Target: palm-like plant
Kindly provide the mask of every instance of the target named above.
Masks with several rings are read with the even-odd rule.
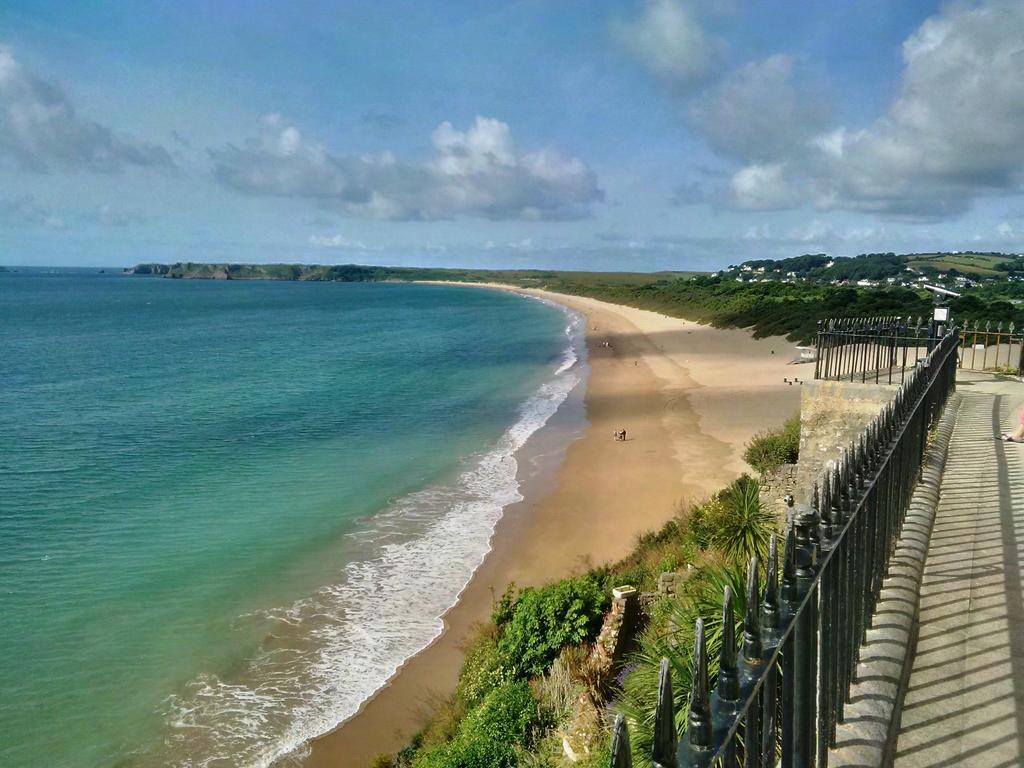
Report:
[[[748,563],[751,556],[756,556],[761,563],[766,561],[771,536],[776,531],[777,521],[774,515],[764,508],[760,501],[758,482],[745,473],[717,495],[719,510],[714,521],[715,526],[711,533],[711,543],[725,554],[730,561],[738,563]]]
[[[746,570],[736,565],[707,568],[688,582],[685,593],[669,600],[663,619],[652,624],[640,638],[638,650],[630,657],[632,670],[624,681],[623,691],[617,707],[625,716],[629,724],[634,764],[638,768],[650,768],[660,663],[662,658],[668,659],[672,675],[677,733],[681,735],[685,728],[692,680],[694,629],[696,618],[703,618],[709,665],[709,677],[717,674],[722,641],[722,605],[725,586],[731,586],[737,634],[742,633],[742,618],[746,608]]]

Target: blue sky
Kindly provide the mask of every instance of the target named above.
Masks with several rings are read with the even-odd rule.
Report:
[[[0,7],[0,264],[120,266],[143,261],[282,261],[627,270],[713,268],[745,259],[824,251],[835,254],[942,249],[1024,251],[1024,3],[1014,0],[945,3],[898,0],[793,3],[789,0],[691,0],[463,2],[30,2],[6,0]]]

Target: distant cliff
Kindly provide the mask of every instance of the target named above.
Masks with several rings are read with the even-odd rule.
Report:
[[[158,276],[179,279],[264,280],[365,282],[392,279],[410,279],[405,275],[394,274],[407,271],[381,267],[370,267],[355,265],[335,265],[331,266],[291,264],[216,264],[180,262],[172,264],[141,264],[124,269],[125,274]]]

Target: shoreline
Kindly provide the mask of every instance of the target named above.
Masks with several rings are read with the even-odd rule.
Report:
[[[641,533],[658,527],[674,515],[677,506],[701,500],[745,470],[741,450],[754,433],[780,424],[799,407],[799,390],[784,385],[790,344],[779,338],[754,340],[747,331],[717,329],[647,311],[586,298],[498,284],[433,283],[501,290],[546,299],[585,315],[588,377],[583,398],[587,421],[583,436],[568,445],[552,481],[541,491],[522,484],[523,501],[507,506],[495,529],[486,557],[443,618],[444,630],[428,647],[406,660],[388,682],[337,728],[309,742],[301,755],[281,762],[323,768],[363,768],[375,754],[395,751],[405,745],[431,712],[454,688],[462,662],[461,646],[476,625],[488,619],[494,598],[513,580],[521,587],[545,583],[627,555]],[[630,439],[623,444],[612,441],[611,432],[626,427]]]

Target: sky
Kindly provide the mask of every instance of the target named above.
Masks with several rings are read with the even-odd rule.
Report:
[[[837,256],[879,251],[1024,250],[1024,1],[928,2],[916,0],[597,0],[294,2],[183,0],[78,3],[6,0],[0,4],[0,265],[124,266],[141,262],[283,262],[621,270],[712,269],[750,259],[826,252]]]

